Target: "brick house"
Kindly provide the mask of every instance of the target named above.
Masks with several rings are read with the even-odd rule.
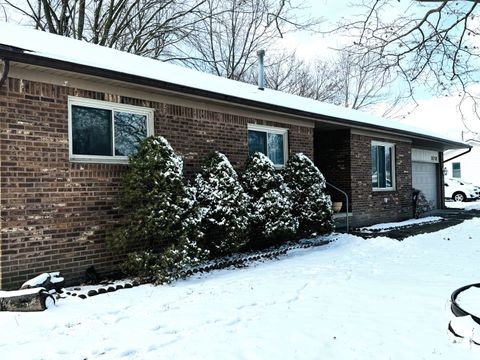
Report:
[[[329,182],[346,191],[350,199],[350,212],[356,225],[406,219],[412,216],[411,189],[415,182],[431,190],[437,205],[442,204],[442,150],[468,148],[464,143],[460,143],[363,113],[267,89],[262,91],[252,86],[149,59],[50,34],[0,23],[0,288],[13,288],[36,273],[59,270],[71,281],[81,278],[86,268],[92,265],[101,273],[111,270],[119,260],[106,247],[106,232],[121,215],[116,207],[120,180],[127,166],[127,156],[146,135],[157,134],[166,137],[176,151],[185,158],[185,173],[192,176],[198,169],[203,157],[213,149],[226,154],[236,168],[240,169],[249,153],[255,150],[265,152],[280,168],[292,153],[303,152],[314,160]],[[333,199],[343,200],[337,193],[332,192]]]

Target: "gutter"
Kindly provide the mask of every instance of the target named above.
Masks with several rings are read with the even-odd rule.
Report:
[[[9,72],[10,65],[10,61],[7,59],[2,59],[3,61],[3,67],[2,72],[0,78],[0,88],[2,87],[6,80]]]

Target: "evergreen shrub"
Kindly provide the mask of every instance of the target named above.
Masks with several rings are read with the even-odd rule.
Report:
[[[185,266],[190,262],[204,257],[208,253],[196,247],[196,241],[199,235],[198,226],[200,219],[200,215],[196,206],[193,189],[185,185],[183,174],[183,161],[173,150],[167,140],[162,137],[149,137],[141,143],[137,152],[129,158],[129,166],[123,182],[122,193],[120,207],[125,216],[121,225],[114,233],[110,243],[115,248],[139,250],[129,256],[123,268],[128,271],[128,275],[147,276],[146,271],[150,272],[150,277],[158,279],[171,276],[172,262]]]
[[[242,187],[236,172],[225,155],[218,152],[213,152],[206,159],[202,167],[201,173],[197,175],[195,183],[197,201],[201,215],[200,229],[203,234],[200,243],[201,247],[209,250],[212,256],[217,256],[235,253],[244,246],[247,241],[248,222],[247,209],[249,199]]]
[[[247,160],[244,172],[242,176],[242,184],[250,199],[249,209],[250,221],[250,238],[249,247],[254,248],[262,248],[284,242],[293,238],[297,231],[298,223],[296,219],[292,216],[291,209],[290,190],[285,184],[282,175],[275,167],[272,161],[262,153],[256,152]]]
[[[290,157],[284,169],[284,178],[290,190],[290,197],[292,204],[292,213],[299,223],[299,233],[303,236],[310,236],[316,234],[322,234],[330,232],[334,229],[332,205],[330,196],[326,194],[324,190],[326,185],[325,179],[320,171],[306,155],[299,153]]]

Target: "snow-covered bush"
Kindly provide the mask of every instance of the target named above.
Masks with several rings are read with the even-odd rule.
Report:
[[[290,156],[284,171],[284,178],[291,191],[290,197],[292,202],[292,212],[295,218],[298,219],[300,233],[304,235],[318,234],[331,232],[334,227],[332,217],[333,213],[331,200],[329,195],[324,192],[325,186],[325,179],[320,171],[307,156],[301,153]]]
[[[155,274],[160,270],[159,261],[159,254],[153,252],[149,250],[145,250],[141,251],[132,252],[127,254],[127,259],[121,264],[121,268],[122,272],[130,276],[138,278],[144,281],[154,281]]]
[[[123,182],[120,208],[125,217],[121,225],[114,233],[110,242],[112,246],[117,248],[138,249],[141,255],[134,253],[127,261],[133,264],[137,264],[140,268],[149,268],[159,271],[154,265],[163,266],[165,262],[162,257],[166,256],[170,250],[179,251],[185,260],[197,257],[199,251],[196,246],[196,240],[198,236],[198,224],[200,220],[199,212],[195,205],[194,190],[185,185],[182,159],[176,155],[166,139],[162,137],[149,137],[142,142],[137,152],[129,158],[129,166]],[[125,269],[133,270],[134,266],[126,266]]]
[[[286,241],[292,238],[297,231],[298,223],[291,213],[290,190],[285,184],[282,175],[275,168],[271,160],[262,153],[256,152],[247,161],[245,169],[242,178],[242,184],[245,190],[250,197],[250,204],[249,208],[250,218],[250,246],[254,248],[264,247],[270,245]]]
[[[198,219],[198,214],[194,204],[194,194],[185,184],[183,173],[183,163],[181,158],[177,155],[164,137],[149,137],[141,143],[137,152],[130,157],[128,170],[124,178],[121,197],[121,208],[125,214],[125,221],[121,230],[123,241],[140,245],[140,248],[156,251],[176,242],[187,235]]]
[[[200,244],[203,248],[208,249],[213,256],[228,254],[238,251],[247,242],[248,220],[247,212],[248,198],[240,184],[237,174],[224,154],[217,152],[213,152],[207,158],[202,167],[202,172],[198,174],[195,181],[197,202],[200,208],[201,218],[200,229],[203,234]]]
[[[158,284],[169,283],[180,278],[186,274],[186,270],[199,264],[208,257],[208,252],[198,247],[195,242],[185,239],[178,243],[167,247],[163,252],[159,253],[148,250],[134,252],[127,254],[127,260],[122,263],[121,270],[125,273],[142,281],[151,282]]]

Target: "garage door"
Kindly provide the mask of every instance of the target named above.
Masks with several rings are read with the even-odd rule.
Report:
[[[412,165],[412,184],[414,188],[422,191],[429,202],[433,203],[433,208],[437,208],[437,164],[433,163],[413,162]]]

